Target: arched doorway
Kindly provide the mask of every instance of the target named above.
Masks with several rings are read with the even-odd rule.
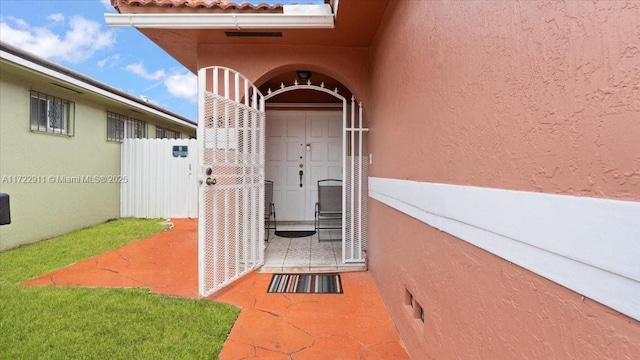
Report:
[[[266,141],[266,153],[265,170],[267,179],[274,180],[274,200],[278,205],[279,220],[284,224],[296,223],[298,228],[306,226],[313,230],[314,208],[317,197],[317,181],[323,179],[343,179],[343,135],[346,98],[341,95],[324,87],[310,84],[300,84],[296,82],[288,86],[279,87],[276,91],[266,90],[265,100],[267,104]],[[326,94],[339,102],[309,103],[282,103],[277,100],[292,92],[306,92]],[[312,99],[314,94],[307,94],[303,99]]]
[[[323,179],[339,179],[343,181],[342,207],[343,211],[342,227],[335,238],[341,241],[340,264],[364,264],[364,251],[366,247],[366,220],[367,180],[369,158],[367,154],[366,141],[367,130],[364,126],[362,103],[356,101],[354,97],[343,96],[338,87],[328,88],[322,80],[316,85],[309,80],[300,83],[297,79],[287,85],[283,81],[274,91],[270,88],[263,89],[267,106],[266,118],[267,148],[267,159],[265,163],[267,175],[281,181],[274,181],[274,187],[280,194],[274,194],[275,201],[280,203],[277,220],[297,221],[311,228],[317,199],[317,181]],[[290,109],[284,109],[281,103],[275,104],[271,101],[284,94],[303,91],[314,92],[336,99],[338,103],[302,103],[286,104]]]

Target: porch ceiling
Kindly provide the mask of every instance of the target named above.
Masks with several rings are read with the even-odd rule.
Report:
[[[271,29],[267,31],[280,31],[283,37],[227,37],[224,31],[239,31],[235,29],[166,29],[143,28],[139,29],[142,33],[191,71],[197,74],[197,50],[199,46],[216,45],[274,45],[299,46],[344,47],[366,48],[371,45],[389,0],[341,0],[339,5],[334,29]],[[164,2],[173,3],[173,6],[158,6],[163,0],[117,0],[111,2],[122,15],[127,13],[136,14],[202,13],[208,11],[220,13],[221,7],[189,7],[190,2],[166,0]],[[248,11],[250,5],[226,7],[222,10],[227,13],[242,13]],[[126,3],[131,1],[135,2],[134,7]],[[278,11],[277,6],[268,9]],[[250,29],[254,32],[260,30]]]

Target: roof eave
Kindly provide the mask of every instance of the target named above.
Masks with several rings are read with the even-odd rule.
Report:
[[[332,8],[328,3],[320,5],[285,5],[283,13],[179,13],[140,13],[104,14],[107,25],[114,27],[125,27],[167,29],[234,29],[238,30],[247,29],[331,29],[335,27],[335,20]]]

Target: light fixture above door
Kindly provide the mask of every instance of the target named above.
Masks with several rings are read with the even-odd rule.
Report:
[[[297,75],[299,79],[303,82],[305,82],[309,80],[312,74],[312,72],[307,70],[297,70]]]

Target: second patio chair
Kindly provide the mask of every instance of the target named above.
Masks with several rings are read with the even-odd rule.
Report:
[[[315,229],[318,235],[318,240],[322,242],[321,234],[321,230],[342,229],[342,180],[332,179],[325,179],[317,181],[318,189],[318,201],[315,206]],[[332,240],[331,238],[323,240]]]

